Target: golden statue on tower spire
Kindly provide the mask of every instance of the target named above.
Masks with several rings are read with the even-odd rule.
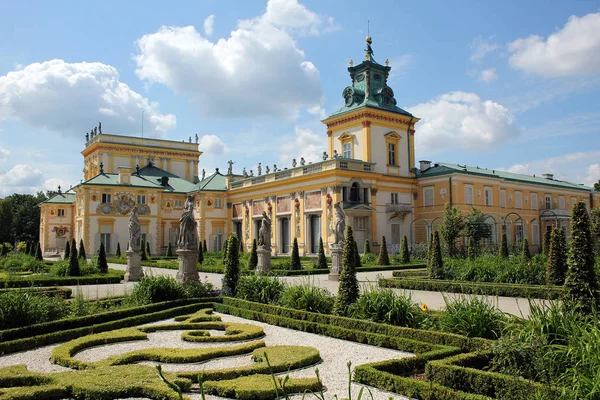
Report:
[[[372,39],[370,35],[366,36],[367,48],[365,51],[366,52],[365,56],[365,60],[374,61],[372,58],[372,57],[374,53],[371,47],[372,41]]]

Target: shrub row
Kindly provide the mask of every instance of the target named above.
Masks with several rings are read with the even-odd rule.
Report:
[[[63,277],[38,275],[19,278],[4,279],[0,279],[0,285],[12,288],[19,288],[37,286],[50,286],[73,285],[113,284],[120,283],[124,276],[125,271],[121,271],[110,269],[107,274],[98,274],[83,276],[69,276]]]
[[[114,311],[77,318],[56,321],[3,331],[1,332],[0,355],[27,350],[42,346],[74,339],[89,334],[108,331],[143,324],[173,317],[179,315],[194,312],[199,309],[211,306],[213,301],[219,301],[219,299],[204,299],[212,303],[197,303],[198,299],[185,299],[174,301],[154,304],[146,306]]]
[[[414,290],[434,291],[445,292],[483,295],[527,298],[548,299],[557,299],[561,297],[562,293],[562,287],[554,286],[521,285],[515,284],[485,283],[421,279],[412,278],[408,279],[383,278],[379,280],[379,287],[396,288]]]
[[[278,397],[274,385],[273,378],[268,374],[258,375],[246,376],[231,380],[225,381],[207,381],[204,386],[206,393],[214,395],[242,400],[271,400]],[[285,393],[288,394],[294,393],[315,392],[321,389],[322,385],[317,378],[290,378],[285,383]],[[275,377],[278,386],[277,393],[281,395],[283,391],[282,385],[283,379],[279,377]]]
[[[182,334],[182,339],[191,342],[228,342],[254,339],[264,336],[264,332],[262,327],[255,325],[239,323],[211,322],[204,322],[194,323],[184,322],[182,323],[154,325],[140,327],[139,330],[147,333],[152,332],[170,330],[192,330]],[[212,336],[205,330],[216,330],[225,331],[225,336]]]
[[[243,312],[247,319],[261,320],[261,318],[268,318],[274,321],[273,324],[277,325],[277,319],[272,316],[285,318],[291,320],[290,324],[298,326],[297,330],[306,330],[301,328],[305,322],[343,328],[350,331],[356,331],[362,333],[371,333],[438,345],[450,346],[472,351],[483,348],[488,348],[489,344],[488,340],[477,338],[469,338],[460,335],[402,327],[331,315],[321,314],[264,304],[256,303],[234,298],[224,297],[222,305],[215,304],[215,309],[227,313],[229,308],[236,309],[238,313]],[[306,329],[310,329],[310,324],[306,324]]]
[[[426,278],[427,276],[427,270],[423,268],[421,269],[411,269],[399,270],[395,270],[392,274],[394,278],[420,277],[422,277]]]
[[[22,290],[27,290],[33,294],[38,295],[42,295],[52,297],[61,297],[68,300],[72,295],[72,289],[65,287],[57,287],[39,288],[35,288],[24,289]],[[0,289],[0,294],[15,289]]]
[[[433,382],[453,389],[487,396],[492,398],[511,399],[525,399],[532,400],[539,399],[542,393],[547,398],[558,399],[562,389],[527,380],[521,377],[513,376],[481,370],[488,366],[492,353],[465,353],[439,360],[430,361],[426,366],[426,373],[429,380]]]

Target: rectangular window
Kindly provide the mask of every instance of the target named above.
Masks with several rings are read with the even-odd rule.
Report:
[[[531,193],[531,209],[533,210],[537,210],[538,208],[538,197],[537,193]]]
[[[220,198],[215,198],[214,203],[214,207],[217,208],[223,208],[223,206],[222,199]]]
[[[105,252],[110,254],[111,252],[111,234],[109,233],[101,233],[100,235],[100,239],[101,243],[103,243],[105,248]]]
[[[521,243],[523,240],[523,234],[524,234],[523,230],[523,226],[519,224],[520,225],[516,225],[515,234],[515,240],[517,243]]]
[[[348,187],[344,186],[342,186],[342,201],[348,201]]]
[[[485,198],[485,205],[487,206],[491,206],[493,205],[492,194],[492,188],[490,187],[486,187],[484,188]]]
[[[465,199],[465,204],[473,205],[473,186],[469,185],[465,185],[464,191]]]
[[[552,200],[551,195],[547,195],[549,194],[545,195],[545,209],[551,209],[552,207]]]
[[[577,198],[576,197],[572,197],[571,200],[571,205],[570,203],[571,208],[573,208],[577,201]]]
[[[400,224],[391,224],[391,237],[392,241],[391,244],[394,245],[399,245],[400,243]]]
[[[559,196],[559,209],[564,210],[565,208],[565,200],[564,196]]]
[[[534,223],[531,225],[532,233],[532,245],[539,245],[539,225]]]
[[[343,157],[348,159],[352,158],[351,149],[351,143],[347,142],[343,144]]]
[[[179,199],[175,199],[177,200],[174,200],[174,208],[182,208],[183,206],[183,201]]]
[[[424,206],[433,206],[434,204],[434,187],[426,187],[423,189],[424,197]]]
[[[398,193],[391,193],[391,204],[398,204]]]
[[[137,204],[143,205],[146,204],[146,196],[144,195],[137,195]]]
[[[520,209],[522,208],[523,200],[522,192],[518,191],[516,192],[515,193],[515,206],[516,208]]]
[[[391,143],[390,143],[388,145],[388,164],[394,166],[396,165],[396,151],[395,144]]]
[[[368,204],[369,202],[369,188],[363,188],[363,197],[362,199],[363,203]]]
[[[58,212],[57,213],[58,217],[64,217],[65,215],[65,210],[63,209],[58,209]]]
[[[104,204],[111,203],[111,194],[107,193],[102,193],[102,203]]]
[[[500,207],[505,208],[506,208],[506,193],[505,189],[501,189],[500,192]]]

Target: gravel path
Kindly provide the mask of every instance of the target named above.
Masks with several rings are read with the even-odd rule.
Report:
[[[293,330],[227,315],[220,315],[224,322],[237,322],[254,324],[264,328],[266,346],[279,345],[311,346],[318,349],[323,361],[317,365],[303,369],[290,372],[290,377],[315,377],[314,369],[318,367],[325,386],[327,387],[326,398],[332,400],[334,393],[343,398],[347,393],[348,376],[346,363],[351,360],[354,366],[394,358],[409,357],[413,354],[361,344]],[[181,340],[182,329],[174,331],[161,331],[148,334],[148,340],[144,340],[111,344],[90,348],[78,353],[75,358],[83,361],[94,362],[137,349],[163,347],[193,348],[219,347],[241,342],[217,343],[194,343]],[[61,372],[69,369],[50,363],[49,358],[54,345],[33,350],[0,357],[0,367],[21,364],[26,364],[30,371],[43,372]],[[252,361],[250,355],[216,359],[200,363],[178,364],[163,364],[164,369],[170,371],[229,368],[252,365]],[[392,398],[397,399],[408,399],[397,394],[371,389],[375,400]],[[352,384],[355,397],[362,385]],[[172,319],[152,323],[147,325],[173,323]],[[200,399],[199,394],[188,394],[193,400]],[[210,400],[216,400],[221,398],[214,396],[206,396]],[[151,366],[158,364],[153,362],[142,363]],[[211,331],[211,334],[224,334],[219,331]],[[293,400],[299,400],[302,396],[293,396]]]

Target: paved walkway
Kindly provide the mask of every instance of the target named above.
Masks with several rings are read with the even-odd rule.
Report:
[[[79,289],[84,297],[89,299],[102,298],[112,296],[121,296],[131,291],[134,283],[130,283],[75,286],[70,286],[74,294]],[[476,296],[481,298],[485,298],[504,312],[519,316],[528,317],[530,311],[528,299],[496,296]],[[425,303],[429,309],[436,310],[442,309],[445,305],[444,297],[451,298],[462,296],[474,296],[476,295],[444,294],[439,292],[393,289],[410,295],[414,301],[420,304]],[[310,283],[328,289],[332,294],[337,294],[338,282],[328,280],[328,275],[313,275],[300,277],[282,277],[281,279],[290,284]],[[362,290],[376,284],[379,277],[392,277],[392,271],[384,271],[380,272],[361,272],[357,274]],[[165,275],[175,277],[178,270],[169,269],[144,267],[144,274],[149,275]],[[201,280],[209,282],[217,287],[221,287],[222,274],[200,272]],[[110,269],[125,270],[127,265],[119,264],[109,264]],[[544,303],[545,300],[535,300]]]

